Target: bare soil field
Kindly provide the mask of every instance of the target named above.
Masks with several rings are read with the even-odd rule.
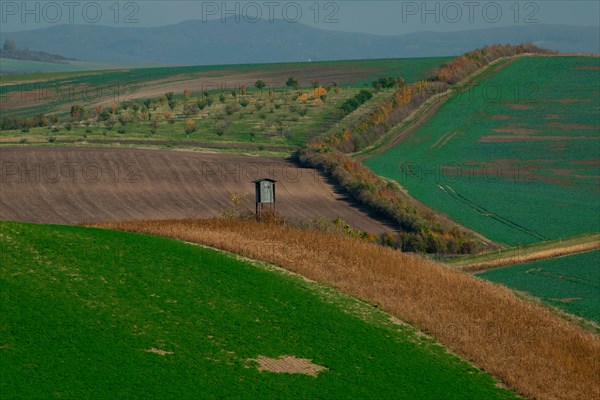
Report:
[[[231,196],[248,194],[240,206],[240,211],[254,211],[254,179],[265,177],[277,180],[276,195],[278,212],[290,219],[342,218],[354,228],[377,234],[392,230],[389,226],[372,218],[364,212],[353,207],[350,202],[314,170],[297,167],[289,161],[253,157],[166,150],[99,148],[6,148],[0,148],[0,219],[26,222],[72,224],[111,221],[216,217],[222,209],[232,209]]]

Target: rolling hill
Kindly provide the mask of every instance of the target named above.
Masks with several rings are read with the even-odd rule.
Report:
[[[3,399],[92,399],[158,398],[163,399],[203,398],[308,399],[420,398],[454,400],[472,397],[491,399],[516,399],[511,391],[498,387],[493,378],[421,336],[414,329],[390,321],[391,317],[364,303],[262,264],[254,264],[220,252],[164,238],[79,227],[47,226],[0,222],[0,241],[3,251],[0,275],[0,390]]]
[[[513,44],[528,42],[557,51],[568,52],[600,52],[599,28],[556,25],[527,25],[454,32],[420,32],[397,36],[384,36],[320,30],[305,25],[288,23],[280,20],[270,22],[262,20],[256,23],[236,23],[230,22],[189,20],[174,25],[146,28],[121,28],[87,25],[61,25],[36,30],[8,33],[0,35],[1,40],[8,38],[32,49],[56,53],[77,59],[110,62],[148,62],[175,65],[201,65],[358,59],[436,56],[457,55],[474,48],[496,43],[508,43]]]

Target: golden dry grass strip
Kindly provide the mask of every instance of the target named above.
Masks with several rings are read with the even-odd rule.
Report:
[[[535,399],[600,399],[600,337],[554,315],[543,307],[518,297],[510,290],[467,274],[446,268],[420,257],[337,235],[258,223],[251,221],[189,220],[185,221],[153,221],[105,224],[101,227],[165,236],[206,245],[276,264],[313,280],[330,285],[345,293],[370,302],[431,335],[454,352],[469,360],[524,396]]]
[[[526,254],[513,255],[488,261],[476,263],[464,266],[457,266],[457,268],[465,272],[481,272],[489,269],[511,265],[520,264],[569,255],[591,251],[600,249],[600,242],[590,242],[581,244],[556,248],[536,251]]]

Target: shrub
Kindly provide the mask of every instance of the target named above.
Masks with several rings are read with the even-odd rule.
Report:
[[[194,115],[198,113],[198,105],[188,104],[184,107],[184,114],[187,115]]]
[[[259,90],[263,89],[266,85],[264,81],[262,80],[257,80],[255,83],[255,87],[259,89]]]
[[[295,89],[298,89],[300,85],[298,79],[295,77],[291,76],[287,79],[286,83],[286,87],[291,87]]]
[[[225,108],[225,111],[227,115],[231,115],[236,112],[239,111],[239,105],[235,103],[229,103],[231,104],[227,104]]]
[[[231,125],[231,121],[229,120],[219,121],[215,126],[215,133],[220,137],[224,135],[227,131],[230,125]]]

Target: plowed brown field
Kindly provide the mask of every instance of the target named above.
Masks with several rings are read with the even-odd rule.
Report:
[[[214,217],[223,209],[231,209],[231,195],[249,193],[241,208],[254,211],[254,178],[269,177],[277,180],[277,209],[285,218],[304,220],[324,217],[330,219],[340,217],[354,228],[374,233],[389,231],[390,227],[355,208],[314,170],[299,168],[287,161],[252,157],[164,150],[97,148],[6,148],[0,148],[0,219],[29,222],[71,224],[108,221]]]

